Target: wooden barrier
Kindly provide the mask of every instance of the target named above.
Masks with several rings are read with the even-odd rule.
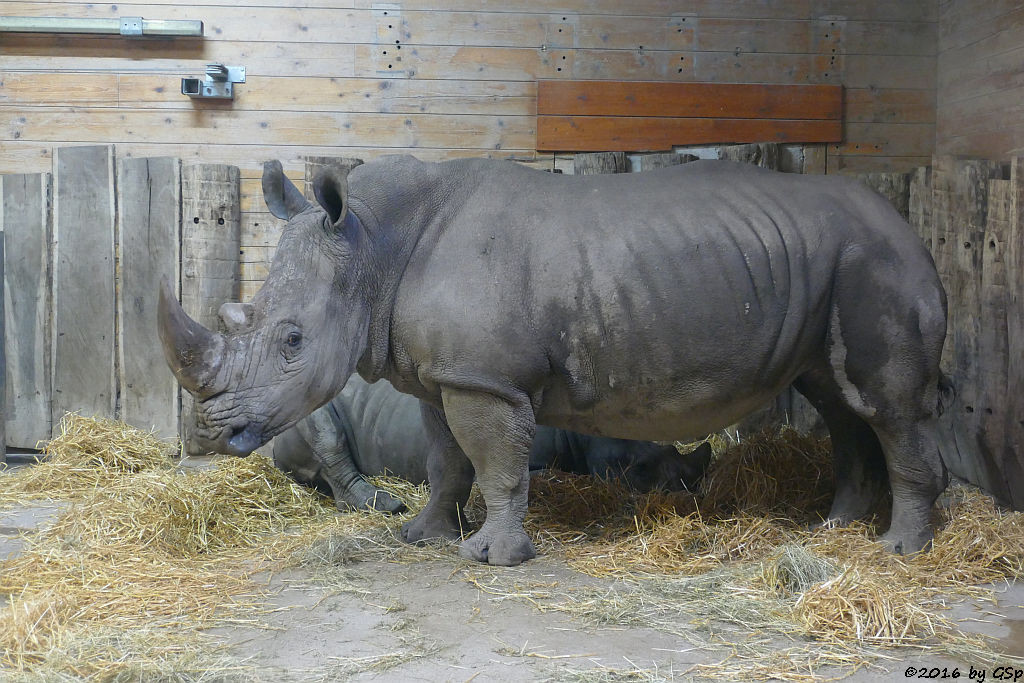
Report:
[[[50,252],[52,218],[51,207],[51,174],[9,175],[0,177],[0,228],[4,231],[6,262],[5,272],[7,309],[6,313],[7,389],[5,393],[10,399],[5,411],[8,446],[22,448],[35,448],[38,442],[50,438],[51,428],[51,307]]]
[[[216,330],[216,311],[223,302],[239,299],[239,169],[220,165],[182,166],[177,158],[123,158],[115,165],[112,146],[58,148],[54,153],[53,191],[49,174],[0,176],[0,224],[6,244],[6,310],[0,321],[6,323],[6,384],[2,395],[11,399],[1,413],[8,446],[31,449],[50,437],[65,412],[76,411],[85,416],[115,417],[164,437],[178,436],[181,423],[179,389],[164,360],[157,332],[156,305],[160,281],[166,277],[181,294],[187,312]]]
[[[165,364],[157,331],[157,301],[161,281],[166,279],[177,293],[180,287],[179,278],[181,223],[181,165],[179,159],[165,158],[120,158],[118,165],[118,203],[120,234],[120,288],[118,302],[118,331],[120,416],[125,422],[147,430],[152,429],[161,437],[175,437],[178,433],[178,386],[172,375],[162,371]]]
[[[114,417],[116,410],[115,356],[115,294],[114,271],[115,233],[115,195],[113,146],[99,146],[58,148],[54,155],[53,342],[51,415],[54,430],[65,412],[77,411],[86,416]]]

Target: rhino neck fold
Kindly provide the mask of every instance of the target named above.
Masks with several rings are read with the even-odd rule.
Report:
[[[370,305],[366,347],[356,363],[356,371],[366,380],[372,382],[385,377],[390,355],[390,335],[392,315],[399,283],[420,236],[419,232],[407,229],[408,234],[403,234],[388,222],[382,223],[375,211],[359,199],[350,197],[349,206],[350,214],[361,224],[371,246],[372,262],[366,270],[368,280],[363,283],[363,293]]]

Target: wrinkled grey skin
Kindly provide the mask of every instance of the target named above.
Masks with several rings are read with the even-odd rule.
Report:
[[[462,555],[499,565],[516,565],[536,554],[522,526],[527,504],[529,452],[537,423],[598,435],[650,440],[695,439],[739,420],[792,383],[821,411],[833,438],[837,488],[829,521],[842,524],[866,514],[890,486],[892,493],[891,526],[881,540],[891,550],[912,554],[931,541],[930,507],[947,482],[937,430],[939,359],[946,329],[945,295],[928,252],[887,201],[851,178],[782,174],[728,162],[699,162],[637,174],[563,177],[489,159],[425,163],[409,157],[391,157],[355,168],[347,180],[328,168],[313,181],[319,207],[307,203],[274,162],[264,168],[265,199],[273,213],[289,219],[266,282],[250,305],[226,304],[221,311],[230,332],[216,335],[187,318],[165,288],[161,310],[161,334],[168,362],[183,386],[196,396],[200,436],[212,450],[245,455],[334,397],[355,369],[370,382],[381,378],[426,402],[425,425],[441,448],[427,463],[431,501],[402,531],[408,542],[435,537],[458,538],[469,473],[474,471],[487,507],[486,523],[460,545]]]
[[[396,391],[385,379],[371,385],[355,374],[337,396],[273,440],[273,463],[299,481],[334,497],[339,508],[367,508],[390,512],[404,511],[405,505],[385,491],[376,488],[363,477],[390,473],[416,484],[427,482],[426,455],[432,444],[422,416],[421,403],[415,397]],[[673,445],[584,435],[538,424],[529,456],[529,470],[556,469],[573,473],[620,478],[637,490],[694,490],[711,460],[711,448],[706,443],[689,455],[681,456]]]

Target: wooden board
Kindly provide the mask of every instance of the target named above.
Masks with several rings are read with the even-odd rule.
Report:
[[[537,115],[573,116],[672,117],[697,118],[839,120],[842,113],[843,91],[841,86],[695,83],[562,81],[542,80],[537,83]]]
[[[998,468],[1008,483],[1010,502],[1018,510],[1024,509],[1024,365],[1021,361],[1024,356],[1024,155],[1012,158],[1010,173],[1010,202],[1005,241],[1004,266],[1006,271],[1008,296],[1006,304],[1008,356],[1004,447],[997,455]]]
[[[909,202],[910,198],[910,173],[900,173],[875,172],[876,173],[859,174],[858,179],[887,199],[905,220],[909,220],[910,216]]]
[[[11,447],[36,448],[39,442],[49,438],[51,433],[51,306],[50,255],[51,227],[51,174],[9,175],[1,177],[0,228],[4,233],[7,261],[4,278],[6,286],[7,371],[6,394],[11,399],[6,412],[7,442]]]
[[[57,431],[61,416],[70,411],[77,411],[86,416],[114,417],[116,401],[114,358],[115,293],[114,284],[114,242],[115,198],[113,146],[98,146],[58,148],[54,154],[54,232],[53,357],[52,430]]]
[[[211,164],[184,165],[181,170],[182,185],[181,300],[184,311],[211,330],[219,327],[218,309],[223,303],[238,300],[238,260],[240,245],[239,175],[237,167]]]
[[[223,303],[239,301],[240,210],[239,205],[239,171],[237,167],[211,164],[184,165],[181,170],[182,221],[181,238],[181,301],[183,309],[194,319],[213,331],[223,328],[217,312]],[[192,423],[193,400],[189,394],[181,392],[181,420],[182,436],[189,454],[199,454],[190,450],[187,439]]]
[[[668,150],[675,146],[723,143],[768,142],[792,143],[807,142],[833,142],[841,139],[842,127],[839,121],[770,120],[740,119],[628,117],[600,117],[538,116],[536,150],[541,151],[651,151]]]
[[[157,302],[161,280],[167,279],[177,293],[179,285],[181,187],[180,160],[165,158],[120,159],[118,163],[118,199],[120,235],[120,283],[118,321],[120,416],[125,422],[146,430],[153,429],[162,439],[178,436],[178,387],[174,377],[166,367],[157,330]]]
[[[6,363],[5,328],[4,319],[5,315],[4,298],[5,294],[4,279],[4,233],[0,230],[0,464],[6,463],[6,452],[7,448],[6,427],[7,410],[6,405]]]

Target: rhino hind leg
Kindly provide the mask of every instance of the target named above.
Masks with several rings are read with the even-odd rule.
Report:
[[[868,517],[883,501],[888,491],[888,476],[885,457],[880,443],[873,429],[838,399],[838,387],[824,378],[808,374],[796,382],[795,386],[819,411],[828,429],[832,444],[835,487],[835,493],[830,511],[822,524],[844,526],[854,521]]]
[[[480,529],[461,544],[459,553],[465,558],[494,565],[513,566],[537,556],[533,544],[523,527],[528,501],[529,471],[529,454],[535,431],[534,415],[527,398],[516,405],[492,394],[444,388],[442,394],[446,419],[453,434],[473,464],[477,481],[487,508],[486,520]]]
[[[879,539],[895,553],[910,554],[926,549],[932,541],[931,511],[933,504],[948,482],[948,475],[939,453],[938,411],[939,403],[939,362],[945,331],[945,307],[939,283],[891,283],[873,294],[855,290],[848,299],[840,286],[831,316],[828,343],[827,374],[835,392],[831,397],[871,427],[883,452],[892,498],[891,528]],[[870,472],[872,465],[871,449],[859,451],[861,471]],[[876,267],[874,276],[861,276],[858,281],[862,283],[886,277]],[[866,501],[866,494],[852,496],[856,507]]]
[[[410,544],[440,538],[458,542],[468,531],[468,524],[464,512],[470,494],[474,476],[473,466],[462,450],[449,428],[442,411],[422,401],[420,407],[428,442],[427,447],[426,462],[430,496],[427,504],[413,519],[403,525],[401,533],[403,539]]]

